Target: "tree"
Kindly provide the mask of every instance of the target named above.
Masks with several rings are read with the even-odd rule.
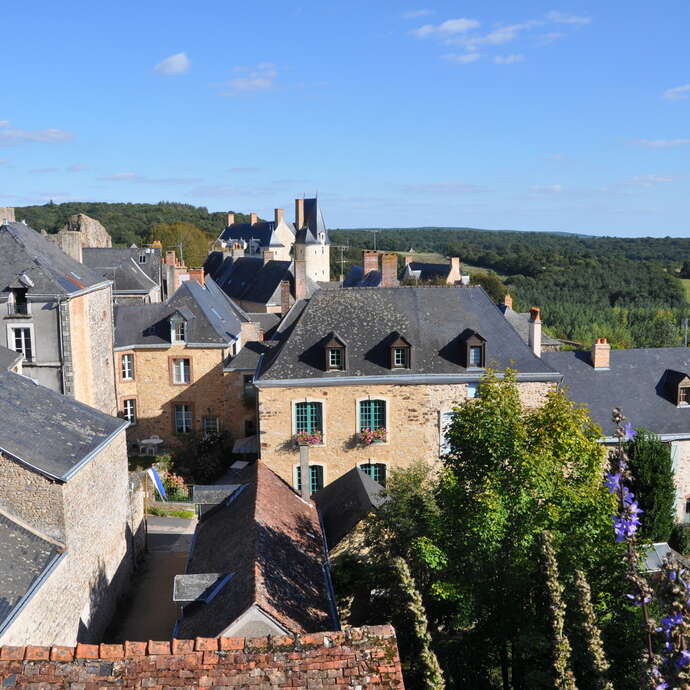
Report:
[[[505,285],[495,273],[485,272],[480,273],[471,274],[471,284],[476,285],[480,285],[487,293],[496,304],[500,303],[507,293],[507,289]]]
[[[149,238],[149,242],[160,241],[163,247],[163,252],[174,248],[178,258],[189,267],[198,267],[203,265],[207,258],[210,245],[210,238],[201,230],[193,224],[185,222],[176,222],[168,225],[160,223],[152,228]]]
[[[625,449],[628,454],[630,467],[633,477],[631,488],[638,500],[642,512],[642,524],[639,534],[641,539],[650,542],[668,542],[674,529],[675,519],[675,487],[670,445],[661,441],[657,435],[637,428],[634,438],[627,443]]]

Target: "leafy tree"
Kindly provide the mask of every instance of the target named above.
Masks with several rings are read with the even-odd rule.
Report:
[[[208,255],[210,244],[209,237],[193,224],[184,222],[177,222],[168,225],[160,224],[154,226],[149,237],[149,242],[160,241],[164,251],[171,248],[175,248],[178,259],[183,260],[188,267],[198,267],[203,265]]]
[[[481,285],[495,303],[500,303],[507,293],[507,289],[505,285],[495,273],[485,272],[471,274],[471,284],[476,285]]]
[[[232,461],[232,438],[225,432],[205,437],[199,434],[191,434],[184,447],[174,453],[171,457],[170,467],[173,472],[183,477],[187,483],[196,484],[209,484],[217,480],[228,468]]]
[[[625,450],[628,454],[630,467],[633,477],[631,488],[638,500],[642,512],[642,524],[639,533],[641,539],[650,542],[669,542],[675,523],[675,487],[670,445],[663,442],[654,434],[638,428],[633,439],[627,442]]]

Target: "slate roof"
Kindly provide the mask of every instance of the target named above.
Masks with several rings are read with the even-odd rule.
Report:
[[[516,312],[511,308],[504,305],[499,305],[498,307],[505,317],[521,337],[525,343],[528,343],[529,335],[529,326],[530,316],[529,312]],[[544,332],[542,327],[542,345],[559,346],[563,344],[560,340],[553,338]]]
[[[67,296],[85,289],[106,282],[101,274],[70,257],[51,241],[25,224],[16,222],[0,225],[0,293],[7,292],[10,286],[17,286],[18,275],[25,273],[34,285],[29,287],[26,295],[58,295]]]
[[[365,274],[363,272],[363,267],[355,264],[351,266],[351,267],[344,279],[342,287],[346,288],[351,287],[376,287],[380,285],[381,281],[381,272],[378,270],[372,270]]]
[[[329,237],[328,232],[319,203],[318,198],[304,198],[304,226],[297,229],[295,240],[297,243],[312,244],[321,244],[319,237],[322,232],[325,236],[325,243],[329,244]]]
[[[591,355],[589,351],[546,352],[541,356],[545,362],[562,373],[569,397],[576,402],[585,404],[594,420],[603,430],[605,437],[613,437],[615,427],[611,421],[611,412],[614,407],[620,407],[631,424],[660,435],[680,434],[690,436],[690,407],[677,407],[669,392],[667,382],[678,373],[690,375],[690,348],[646,348],[610,351],[610,368],[606,370],[594,370],[591,364]]]
[[[333,618],[333,607],[327,580],[323,537],[316,508],[312,503],[306,503],[282,480],[261,461],[256,461],[232,479],[245,486],[224,502],[204,515],[197,526],[186,575],[210,573],[231,574],[231,578],[209,603],[195,602],[184,607],[183,614],[176,626],[175,636],[184,639],[217,636],[250,607],[257,606],[293,634],[338,629],[338,623]]]
[[[401,279],[409,275],[416,280],[427,281],[441,278],[446,279],[451,270],[451,263],[443,264],[412,261],[404,267],[400,275]]]
[[[371,512],[377,509],[390,499],[382,494],[383,487],[359,467],[355,467],[317,492],[313,497],[322,517],[329,549],[333,548],[364,518]]]
[[[83,263],[114,282],[113,293],[124,292],[140,292],[146,294],[156,287],[160,287],[160,272],[161,260],[160,251],[156,249],[146,254],[146,249],[132,248],[83,248],[82,253]],[[147,260],[145,264],[139,263],[139,255],[143,253]]]
[[[23,359],[23,355],[0,345],[0,370],[7,370],[15,366],[20,361]]]
[[[18,524],[4,514],[0,514],[0,582],[0,634],[9,622],[11,617],[22,604],[23,600],[35,585],[57,560],[64,549]]]
[[[238,338],[241,328],[242,314],[215,283],[212,279],[207,278],[203,287],[195,280],[184,281],[176,292],[164,303],[154,304],[116,305],[115,310],[115,348],[131,347],[137,345],[170,345],[170,331],[169,318],[178,311],[187,319],[187,342],[197,344],[226,345]]]
[[[97,410],[35,383],[29,378],[7,371],[0,371],[0,449],[24,464],[47,476],[66,481],[106,443],[129,424],[124,420],[107,415]]]
[[[471,330],[479,333],[486,341],[486,366],[502,371],[510,367],[522,373],[558,381],[558,374],[532,352],[501,314],[481,287],[398,287],[394,288],[357,288],[317,291],[306,306],[273,358],[266,358],[260,380],[301,379],[332,379],[355,376],[386,376],[392,378],[413,375],[461,375],[474,372],[462,366],[461,352],[464,336]],[[331,332],[347,334],[347,371],[325,371],[323,345]],[[406,338],[412,345],[412,365],[410,369],[389,369],[388,347],[390,339],[396,332]]]
[[[245,241],[251,250],[251,244],[252,240],[258,240],[261,248],[278,247],[284,246],[274,234],[275,233],[276,225],[274,221],[260,221],[252,225],[248,222],[242,223],[238,222],[226,227],[224,231],[220,234],[219,239],[230,243],[234,241]],[[295,232],[294,228],[290,222],[285,222],[291,230]]]
[[[257,365],[261,355],[269,351],[270,347],[262,342],[254,341],[250,341],[243,345],[238,354],[228,360],[224,367],[224,371],[256,371]]]

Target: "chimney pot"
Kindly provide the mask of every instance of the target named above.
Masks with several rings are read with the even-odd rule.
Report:
[[[530,321],[537,322],[541,322],[540,313],[540,308],[536,307],[532,307],[530,310]]]
[[[235,214],[231,212],[227,212],[227,225],[230,226],[234,224],[235,220]]]
[[[250,216],[250,225],[252,225],[252,226],[256,224],[258,220],[258,217],[256,213],[251,213]]]
[[[503,303],[507,308],[512,309],[513,307],[513,301],[512,296],[508,293],[506,293],[505,297],[504,295]]]
[[[284,220],[284,209],[278,208],[276,208],[274,212],[274,216],[275,224],[276,226]]]
[[[539,307],[532,307],[530,310],[530,317],[528,325],[528,344],[534,355],[541,358],[542,342],[542,337],[540,311]]]
[[[606,338],[598,338],[594,344],[591,353],[591,358],[593,367],[595,370],[600,369],[609,369],[610,365],[610,353],[611,347]]]

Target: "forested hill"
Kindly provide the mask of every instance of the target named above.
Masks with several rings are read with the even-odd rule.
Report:
[[[16,207],[15,214],[18,220],[23,219],[36,230],[45,230],[50,233],[58,231],[65,223],[69,216],[79,213],[83,213],[101,222],[112,237],[114,244],[122,245],[141,244],[147,240],[154,226],[161,224],[167,225],[179,222],[191,223],[205,232],[215,239],[226,225],[226,213],[220,212],[211,213],[204,207],[197,207],[187,204],[171,202],[160,202],[156,204],[132,203],[70,202],[57,204],[52,203],[34,206]],[[238,221],[249,220],[244,214],[235,214]]]

